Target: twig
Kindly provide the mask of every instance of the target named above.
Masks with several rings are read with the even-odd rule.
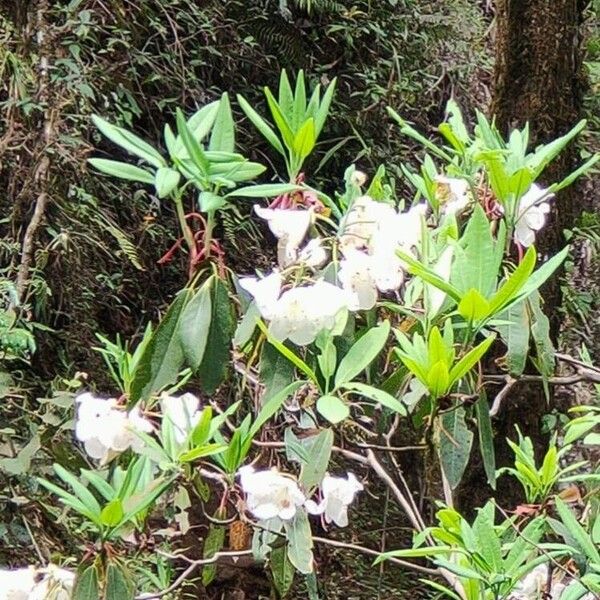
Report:
[[[327,545],[346,549],[377,557],[381,556],[381,552],[358,545],[320,537],[313,536],[313,542],[320,543]],[[439,570],[426,567],[396,558],[391,557],[386,559],[388,562],[392,562],[401,566],[412,569],[431,576],[435,576],[439,575]]]
[[[489,413],[491,417],[497,415],[501,407],[502,402],[509,392],[518,381],[507,375],[505,378],[506,383],[504,387],[498,393],[494,399],[492,406],[490,409]]]
[[[237,558],[243,556],[252,554],[252,550],[245,550],[241,551],[227,551],[215,553],[212,557],[193,561],[168,588],[158,592],[146,593],[141,594],[135,597],[135,600],[151,600],[161,598],[172,592],[184,583],[199,567],[212,564],[223,558]],[[182,558],[172,554],[172,558]]]

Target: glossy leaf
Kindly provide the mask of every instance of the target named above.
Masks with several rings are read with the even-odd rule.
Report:
[[[212,277],[204,283],[188,302],[182,312],[179,331],[182,349],[187,364],[194,372],[198,369],[203,359],[208,340],[212,316],[212,303],[211,294],[213,281]]]

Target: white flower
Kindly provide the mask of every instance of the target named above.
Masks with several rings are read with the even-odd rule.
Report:
[[[281,474],[276,469],[256,471],[253,466],[244,466],[238,472],[242,488],[246,495],[246,504],[249,511],[259,520],[266,520],[278,517],[282,520],[290,520],[295,516],[297,509],[305,503],[306,499],[300,490],[296,481],[291,478]]]
[[[117,414],[121,414],[126,424],[126,417],[116,409],[116,400],[112,398],[108,399],[96,398],[90,393],[85,393],[77,396],[76,401],[78,405],[77,417],[75,429],[75,435],[84,445],[86,451],[90,457],[105,462],[110,458],[110,452],[113,441],[118,441],[121,425],[125,426],[123,422],[115,424],[120,418]]]
[[[0,570],[0,600],[28,600],[35,585],[36,571],[31,567],[12,570]]]
[[[345,257],[340,263],[340,269],[338,273],[338,277],[343,288],[348,294],[350,300],[349,305],[349,310],[368,310],[375,306],[377,299],[377,286],[374,275],[372,271],[372,261],[370,256],[358,250],[348,248],[345,252]]]
[[[282,282],[282,278],[279,272],[275,271],[271,275],[259,280],[254,277],[246,277],[239,280],[239,285],[253,296],[260,314],[269,321],[273,316],[273,311],[281,292]]]
[[[187,393],[177,397],[165,395],[161,396],[161,402],[163,414],[163,418],[169,419],[173,427],[176,441],[181,444],[185,441],[188,435],[198,422],[201,414],[199,410],[199,399],[191,393]]]
[[[319,268],[325,264],[328,258],[328,254],[325,248],[323,247],[321,238],[317,237],[310,240],[299,253],[298,257],[298,261],[304,263],[308,266],[315,269]]]
[[[342,224],[342,229],[340,237],[340,247],[345,254],[348,249],[367,249],[372,237],[378,229],[380,223],[384,223],[394,219],[397,213],[392,205],[382,202],[378,202],[367,196],[362,196],[355,199]]]
[[[412,252],[413,248],[418,247],[421,241],[423,226],[422,222],[427,213],[428,207],[426,203],[420,203],[413,206],[407,211],[398,214],[396,223],[398,232],[397,243],[402,249],[408,252]]]
[[[340,477],[334,477],[326,474],[321,484],[321,489],[323,497],[322,501],[318,504],[311,500],[306,502],[307,511],[312,514],[320,514],[324,513],[326,523],[333,522],[340,527],[344,527],[348,525],[348,507],[352,502],[356,494],[365,488],[357,479],[353,473],[348,473],[346,478]]]
[[[442,213],[446,215],[451,214],[457,214],[463,211],[468,205],[470,201],[470,191],[469,184],[465,179],[450,178],[439,174],[435,179],[437,185],[436,192],[436,196],[440,203]]]
[[[542,199],[550,200],[554,195],[547,190],[534,183],[527,192],[521,197],[515,221],[514,241],[524,247],[530,247],[535,241],[535,232],[541,230],[544,225],[546,220],[546,216],[550,211],[550,204]]]
[[[313,218],[313,210],[274,209],[264,208],[254,204],[254,210],[259,217],[266,220],[272,233],[278,238],[278,262],[280,266],[284,267],[294,262],[297,258],[299,247],[306,236],[308,230]]]
[[[133,431],[137,430],[152,433],[153,425],[146,419],[141,416],[139,407],[134,407],[128,415],[117,407],[117,402],[115,398],[106,399],[98,398],[89,393],[83,393],[76,398],[78,408],[75,432],[76,438],[83,442],[89,456],[104,463],[113,458],[115,454],[125,451],[131,446],[139,451],[143,444]]]
[[[281,342],[287,339],[298,345],[305,345],[313,342],[319,333],[325,329],[332,329],[336,322],[336,316],[340,311],[348,306],[348,299],[346,294],[342,289],[321,280],[311,285],[295,287],[283,293],[279,299],[272,308],[269,330],[272,335]]]

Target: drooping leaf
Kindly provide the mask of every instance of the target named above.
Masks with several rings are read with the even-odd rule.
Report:
[[[204,356],[208,340],[212,316],[212,301],[211,296],[213,279],[211,278],[204,283],[188,302],[182,312],[180,322],[180,336],[183,353],[187,364],[194,371],[199,368]]]
[[[263,345],[260,360],[260,367],[259,378],[265,389],[264,393],[261,398],[261,403],[264,404],[274,395],[280,391],[290,383],[293,379],[295,370],[293,363],[274,346],[268,342]]]
[[[486,394],[482,390],[475,405],[478,427],[479,445],[485,471],[489,485],[495,490],[496,485],[496,464],[495,457],[494,438],[491,420],[489,412],[489,406]]]
[[[288,538],[288,556],[290,561],[296,569],[302,573],[311,573],[313,570],[313,555],[312,551],[313,545],[312,534],[310,524],[307,513],[303,510],[298,510],[292,520],[283,522],[284,524]]]
[[[406,413],[406,407],[397,399],[386,391],[382,389],[359,382],[350,382],[342,386],[343,388],[355,391],[359,394],[374,401],[400,414],[405,415]]]
[[[196,373],[200,379],[200,386],[205,393],[212,394],[225,378],[230,360],[230,347],[235,325],[233,318],[226,284],[220,279],[216,277],[212,290],[212,315],[206,348],[202,362]]]
[[[133,600],[134,596],[134,590],[135,586],[131,578],[120,563],[109,561],[106,572],[106,587],[104,600]]]
[[[390,331],[390,324],[388,320],[377,326],[372,328],[363,335],[350,349],[341,361],[338,367],[335,377],[335,384],[336,388],[345,383],[349,382],[363,371],[377,356],[384,346]]]
[[[454,410],[445,413],[439,418],[438,433],[439,445],[438,450],[442,467],[451,488],[455,489],[459,484],[468,463],[473,440],[473,434],[466,425],[464,408],[459,407]]]
[[[208,534],[205,539],[203,550],[203,558],[210,558],[223,549],[225,542],[225,526],[214,523],[210,523]],[[216,564],[208,564],[203,567],[202,574],[202,582],[204,586],[209,585],[214,579],[217,572],[217,568]],[[213,517],[218,520],[224,520],[226,516],[224,509],[217,509]]]
[[[505,313],[501,314],[502,319],[508,321],[508,324],[498,327],[507,346],[507,364],[510,374],[514,376],[518,376],[522,374],[525,368],[529,349],[530,333],[530,328],[529,313],[527,309],[527,304],[524,300],[510,306]]]
[[[272,549],[269,555],[269,564],[275,588],[279,597],[284,598],[289,591],[293,583],[296,571],[288,556],[287,545],[283,544]]]
[[[299,480],[305,490],[309,490],[319,484],[322,480],[328,468],[331,455],[334,438],[332,429],[324,429],[314,436],[302,439],[301,443],[307,454],[307,459],[302,468]]]
[[[72,595],[73,600],[99,600],[98,574],[95,565],[91,565],[77,575]]]
[[[157,327],[142,354],[136,367],[131,385],[129,404],[134,406],[139,400],[148,398],[165,386],[173,384],[184,362],[184,355],[180,337],[180,319],[192,293],[186,288],[175,298]]]
[[[531,333],[535,344],[537,357],[536,365],[541,374],[547,377],[553,376],[555,369],[555,349],[550,334],[550,325],[549,320],[542,310],[540,293],[536,291],[529,296],[527,303],[532,315]]]
[[[264,184],[248,186],[246,187],[237,189],[227,194],[227,197],[236,196],[250,198],[264,198],[278,196],[282,194],[291,193],[305,189],[303,186],[294,184],[276,184]]]

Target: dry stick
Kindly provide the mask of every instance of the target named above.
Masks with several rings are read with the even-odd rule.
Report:
[[[229,552],[228,551],[215,553],[212,557],[193,561],[169,587],[159,592],[151,593],[144,593],[135,597],[135,600],[152,600],[160,598],[172,592],[182,585],[199,567],[215,563],[222,558],[237,558],[243,556],[252,554],[252,550]],[[183,558],[181,557],[173,554],[173,558]]]
[[[45,212],[49,198],[48,194],[43,188],[47,182],[50,163],[49,154],[44,154],[36,168],[33,179],[41,184],[42,190],[37,196],[33,215],[26,229],[22,245],[21,258],[15,282],[16,294],[19,303],[24,300],[27,289],[30,269],[33,258],[35,237]],[[40,54],[39,63],[39,83],[37,96],[38,100],[43,101],[47,95],[49,64],[48,57],[45,53],[46,47],[46,30],[45,13],[48,9],[48,0],[43,0],[39,6],[37,14],[37,42]],[[50,146],[53,135],[53,127],[51,110],[47,107],[44,114],[44,128],[43,132],[44,142],[43,153]]]
[[[346,549],[377,557],[381,556],[381,552],[358,545],[320,537],[313,536],[312,540],[317,543],[321,543],[327,545]],[[412,569],[431,576],[435,576],[439,575],[439,570],[426,567],[396,558],[390,556],[387,561]]]

